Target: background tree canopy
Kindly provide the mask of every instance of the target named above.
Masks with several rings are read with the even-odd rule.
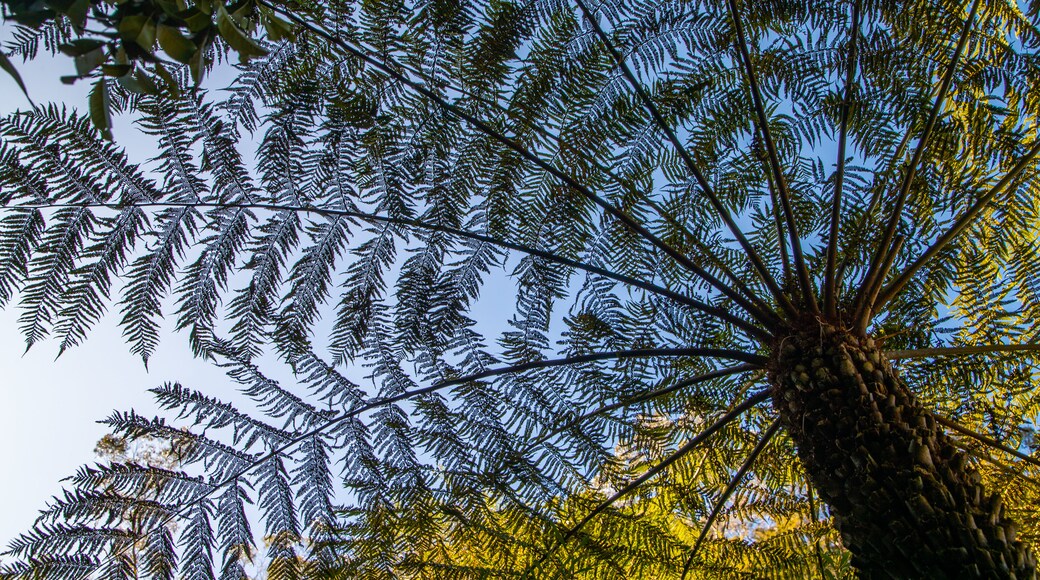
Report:
[[[186,332],[195,353],[226,367],[241,396],[227,401],[174,382],[152,389],[168,418],[116,411],[106,420],[118,437],[168,441],[174,468],[125,462],[82,468],[29,532],[12,543],[6,577],[244,578],[258,552],[265,555],[267,578],[705,577],[1033,577],[1039,525],[1038,468],[1030,436],[1040,411],[1036,381],[1040,304],[1037,8],[1004,1],[830,2],[342,1],[312,4],[132,1],[112,4],[4,2],[21,24],[6,49],[21,58],[61,50],[76,57],[80,74],[94,84],[86,117],[50,104],[0,120],[0,301],[18,304],[28,345],[50,338],[72,348],[102,316],[119,316],[129,348],[147,363],[165,326]],[[140,166],[105,138],[109,112],[126,113],[155,141],[159,156]],[[237,75],[227,91],[205,91],[197,81],[237,53]]]

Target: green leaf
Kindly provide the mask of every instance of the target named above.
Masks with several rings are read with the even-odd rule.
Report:
[[[162,9],[164,13],[170,16],[177,17],[178,13],[184,10],[183,3],[166,0],[154,0],[154,3]]]
[[[196,85],[200,83],[204,75],[207,61],[204,50],[197,50],[188,63],[187,63],[193,80]],[[203,42],[203,46],[208,42],[209,34],[203,35],[207,40]]]
[[[199,33],[213,25],[213,20],[211,16],[204,11],[195,6],[193,6],[185,10],[178,12],[177,18],[181,19],[192,33]]]
[[[192,33],[199,33],[212,25],[212,19],[210,14],[203,11],[196,7],[192,7],[177,14],[177,18],[182,19]]]
[[[250,37],[255,33],[256,25],[256,21],[252,19],[255,11],[255,6],[248,2],[243,4],[238,8],[230,13],[233,22]]]
[[[55,11],[48,9],[44,10],[40,10],[20,12],[16,12],[8,17],[17,23],[30,28],[37,28],[45,22],[53,20],[56,15]]]
[[[89,95],[89,112],[90,118],[96,128],[100,131],[102,136],[107,140],[112,140],[111,125],[110,101],[106,79],[102,77],[95,82],[94,86]]]
[[[121,76],[116,80],[122,87],[131,92],[142,94],[156,95],[160,92],[158,87],[155,83],[149,76],[139,70],[131,74]]]
[[[75,57],[82,56],[98,49],[104,46],[106,42],[96,39],[77,39],[59,46],[59,51],[68,56]]]
[[[263,22],[269,40],[273,42],[279,42],[283,40],[293,40],[295,36],[295,32],[293,26],[288,22],[271,13],[264,14]]]
[[[145,50],[151,52],[156,40],[156,25],[155,21],[144,15],[135,15],[124,17],[120,22],[118,31],[121,38],[126,42],[133,42]]]
[[[85,27],[87,19],[87,14],[90,7],[89,0],[76,0],[64,11],[76,31],[82,33]]]
[[[155,47],[157,26],[155,21],[149,18],[146,21],[142,27],[141,32],[135,40],[138,45],[150,52]]]
[[[183,36],[178,28],[165,25],[159,25],[157,35],[158,42],[163,51],[175,60],[183,64],[188,64],[199,48],[189,39]]]
[[[76,56],[74,60],[77,74],[81,76],[87,75],[99,66],[108,60],[108,56],[102,46],[81,55]]]
[[[174,98],[179,98],[181,93],[177,82],[173,76],[158,62],[153,64],[155,72],[158,77],[163,80],[170,95]]]
[[[43,4],[52,9],[58,12],[64,13],[69,10],[75,1],[76,0],[44,0]]]
[[[118,32],[121,38],[127,42],[134,42],[140,33],[148,17],[138,14],[123,17],[119,22],[118,28]]]
[[[208,15],[212,15],[213,11],[213,0],[197,0],[195,4],[195,8],[203,12]]]
[[[133,70],[133,66],[128,64],[115,64],[111,65],[104,65],[100,68],[104,74],[109,77],[120,78],[125,76]]]
[[[21,89],[31,104],[35,106],[19,73],[6,54],[0,51],[0,67],[12,77]]]
[[[269,52],[260,46],[237,26],[222,4],[217,6],[217,26],[221,37],[227,42],[230,47],[238,53],[241,62],[246,62],[251,58],[265,56]]]

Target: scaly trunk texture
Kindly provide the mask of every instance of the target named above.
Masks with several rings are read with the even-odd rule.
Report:
[[[857,336],[829,324],[813,320],[777,343],[770,368],[773,402],[819,495],[829,504],[835,523],[862,579],[886,578],[1035,578],[1036,560],[1027,546],[1015,539],[1015,525],[1004,515],[999,495],[985,493],[978,474],[919,403],[870,338]]]

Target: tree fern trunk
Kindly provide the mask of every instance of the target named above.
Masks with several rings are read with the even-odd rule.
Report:
[[[770,368],[773,402],[795,443],[813,484],[828,503],[846,547],[852,552],[853,564],[863,578],[1034,578],[1036,562],[1029,549],[1015,538],[1015,525],[1004,515],[999,495],[985,493],[980,477],[923,408],[869,338],[859,337],[814,320],[778,343]]]

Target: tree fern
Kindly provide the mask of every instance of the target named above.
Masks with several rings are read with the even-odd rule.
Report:
[[[239,392],[226,396],[171,382],[152,391],[168,418],[117,411],[106,422],[117,434],[166,438],[181,462],[178,470],[121,463],[82,468],[29,532],[12,542],[7,576],[244,578],[261,558],[271,578],[364,577],[874,577],[1034,576],[1038,463],[1025,434],[1037,422],[1035,321],[1040,302],[1036,253],[1036,14],[1012,2],[759,2],[521,2],[333,2],[289,7],[259,2],[162,16],[192,46],[119,35],[99,57],[127,62],[85,70],[156,144],[155,158],[138,166],[99,134],[108,127],[51,105],[0,121],[0,301],[18,300],[29,346],[51,335],[72,348],[116,301],[129,348],[147,362],[165,329],[186,330],[194,352],[224,367]],[[38,29],[19,28],[9,49],[26,56],[57,47],[78,29],[64,12]],[[235,51],[244,59],[226,94],[197,86],[199,78]]]

